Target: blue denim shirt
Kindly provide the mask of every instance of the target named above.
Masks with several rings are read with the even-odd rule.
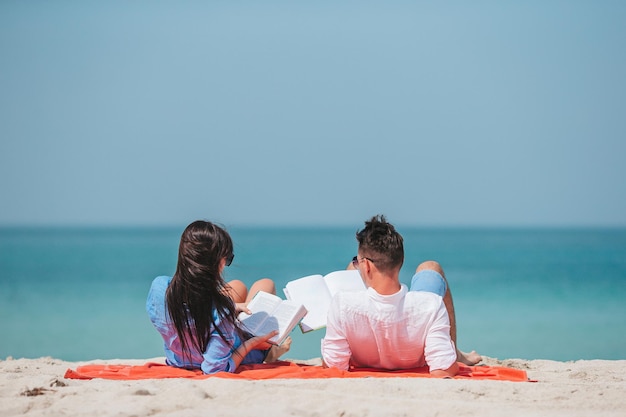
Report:
[[[146,303],[146,309],[151,321],[164,340],[164,347],[167,364],[178,367],[195,369],[200,368],[204,373],[209,374],[221,371],[234,372],[235,370],[232,354],[242,343],[232,324],[221,322],[215,311],[213,313],[216,325],[225,337],[226,342],[214,328],[211,333],[209,342],[205,353],[192,352],[191,358],[184,356],[176,330],[169,318],[165,302],[165,296],[166,290],[172,278],[167,276],[159,276],[153,280]],[[262,363],[265,356],[265,351],[253,350],[243,359],[242,364],[251,363]]]

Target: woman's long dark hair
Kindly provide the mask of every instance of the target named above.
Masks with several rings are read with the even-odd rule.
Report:
[[[216,330],[224,341],[228,342],[225,336],[216,325],[214,310],[221,322],[231,323],[237,330],[235,305],[226,292],[226,283],[220,273],[220,262],[233,254],[233,245],[231,237],[224,229],[212,223],[204,221],[195,221],[186,228],[181,237],[176,271],[167,290],[165,298],[168,312],[178,335],[183,353],[191,357],[192,348],[203,354],[206,350],[212,330]]]

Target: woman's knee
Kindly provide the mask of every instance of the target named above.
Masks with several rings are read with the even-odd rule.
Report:
[[[275,284],[274,281],[268,278],[263,278],[253,283],[248,294],[247,301],[250,301],[259,291],[263,291],[272,294],[276,294]]]
[[[226,289],[228,294],[233,301],[237,303],[241,303],[245,301],[248,294],[248,290],[245,284],[240,280],[232,280],[227,283],[227,287]]]
[[[275,288],[275,284],[273,280],[269,278],[262,278],[255,283],[258,284],[259,289],[263,290],[263,291],[275,294],[276,290]]]

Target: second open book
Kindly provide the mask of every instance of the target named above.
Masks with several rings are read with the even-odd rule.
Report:
[[[273,331],[278,331],[278,333],[268,341],[273,344],[280,345],[294,328],[307,313],[306,309],[302,304],[287,300],[283,300],[277,296],[260,290],[248,304],[248,308],[252,314],[248,314],[242,311],[239,315],[239,320],[250,333],[256,336],[265,335]]]
[[[326,275],[311,275],[288,282],[283,290],[287,299],[302,305],[307,309],[307,313],[300,323],[302,332],[308,332],[314,330],[320,329],[326,326],[327,316],[332,298],[338,291],[346,291],[365,290],[366,288],[360,276],[358,270],[342,270],[332,272]]]
[[[332,272],[326,275],[311,275],[288,282],[283,290],[287,299],[286,301],[277,296],[261,291],[249,302],[248,308],[253,314],[240,313],[239,320],[248,331],[255,335],[264,335],[278,329],[279,334],[270,339],[269,342],[280,345],[298,323],[303,333],[319,329],[326,326],[327,315],[332,298],[339,291],[365,290],[365,286],[357,270],[343,270]]]

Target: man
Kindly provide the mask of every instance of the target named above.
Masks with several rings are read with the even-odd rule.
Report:
[[[384,369],[408,369],[428,365],[433,376],[450,377],[458,373],[458,361],[473,365],[483,360],[476,352],[464,353],[456,349],[456,328],[452,297],[442,270],[438,262],[428,261],[419,265],[413,278],[410,290],[399,281],[399,273],[404,260],[403,238],[383,216],[379,214],[365,223],[365,228],[357,233],[358,252],[348,269],[358,269],[367,289],[363,291],[338,293],[333,299],[329,313],[325,337],[322,341],[322,357],[326,366],[347,369],[351,367],[370,367]]]

